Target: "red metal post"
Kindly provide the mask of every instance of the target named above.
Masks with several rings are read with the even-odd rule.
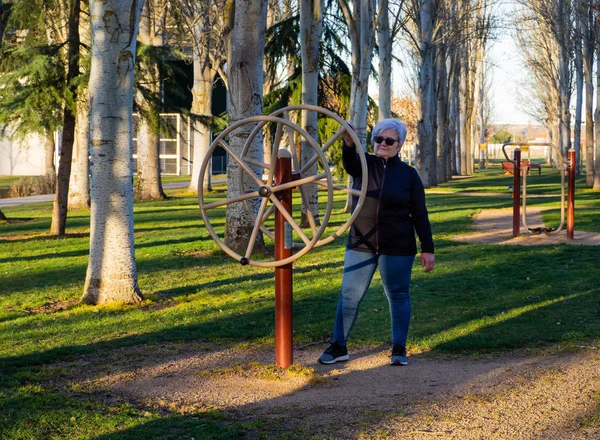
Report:
[[[574,237],[574,227],[575,217],[574,213],[575,207],[575,184],[576,162],[576,155],[575,151],[572,147],[568,152],[568,185],[567,208],[567,239],[571,241]]]
[[[521,186],[520,184],[521,174],[521,151],[518,147],[514,149],[513,186],[513,237],[516,237],[520,236],[520,214],[521,194],[520,190]]]
[[[275,268],[275,325],[276,365],[281,368],[288,368],[293,362],[293,348],[292,344],[293,332],[293,321],[292,314],[293,304],[292,281],[292,263]],[[292,255],[292,246],[291,227],[278,209],[275,215],[275,260],[282,260]],[[291,154],[286,150],[279,150],[275,172],[275,184],[279,185],[292,181],[291,170]],[[277,197],[288,212],[292,213],[292,189],[277,192]]]

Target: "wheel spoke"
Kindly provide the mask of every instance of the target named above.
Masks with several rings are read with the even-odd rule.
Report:
[[[249,259],[251,257],[253,249],[258,233],[261,228],[262,224],[257,220],[255,223],[246,252],[245,257]],[[266,197],[262,199],[260,208],[256,217],[258,219],[262,218],[267,204],[268,199]]]
[[[328,176],[324,173],[313,176],[309,176],[295,181],[274,186],[271,189],[273,193],[303,185],[315,182]]]
[[[257,185],[260,186],[264,185],[264,182],[260,178],[256,176],[254,172],[246,163],[246,162],[236,155],[231,149],[225,142],[221,140],[220,145],[225,149],[227,153],[229,153],[230,157],[235,160],[248,175],[250,175]],[[262,166],[263,164],[257,165]]]
[[[324,153],[336,142],[346,129],[345,127],[341,127],[321,148]]]
[[[332,137],[321,149],[325,153],[329,147],[330,148],[333,143],[340,137],[342,133],[342,132],[346,130],[344,128],[340,128]],[[309,160],[305,164],[300,171],[301,174],[305,173],[315,162],[319,159],[317,155],[315,155]]]
[[[247,163],[254,166],[260,167],[265,169],[269,169],[270,165],[264,162],[258,161],[254,159],[247,157],[246,157],[242,159]]]
[[[258,191],[254,191],[249,193],[243,194],[239,196],[210,203],[203,205],[203,209],[210,209],[231,204],[233,203],[240,202],[254,198],[259,197]]]
[[[308,208],[309,205],[308,200],[308,196],[306,193],[306,188],[303,184],[298,188],[300,189],[301,197],[305,207],[306,207],[306,213],[308,221],[312,231],[313,236],[315,236],[317,232],[316,223],[314,217],[312,213]]]
[[[306,235],[289,213],[277,198],[274,194],[270,198],[272,202],[285,218],[286,220],[307,246],[309,245],[311,241]]]
[[[356,196],[360,196],[361,192],[360,190],[349,188],[343,185],[335,185],[334,183],[333,188],[334,190],[339,191],[344,193],[348,193]],[[318,185],[325,188],[328,188],[328,183],[325,181],[318,180],[320,181],[314,182]]]

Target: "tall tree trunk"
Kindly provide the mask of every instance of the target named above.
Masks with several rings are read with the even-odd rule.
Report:
[[[2,211],[0,209],[0,221],[5,221],[9,219],[4,215]]]
[[[594,154],[591,156],[595,157],[594,162],[593,189],[600,192],[600,117],[600,94],[596,92],[596,95],[595,126]],[[600,91],[600,44],[596,44],[596,89]],[[596,17],[596,35],[600,36],[600,18]]]
[[[556,4],[557,12],[557,29],[558,35],[556,36],[558,43],[559,83],[560,98],[559,101],[559,130],[560,142],[559,146],[564,158],[571,146],[571,115],[570,110],[571,92],[571,82],[572,80],[570,66],[571,68],[570,21],[570,4],[569,0],[558,0]]]
[[[54,133],[49,131],[45,131],[43,139],[44,155],[44,173],[54,184],[56,181],[56,170],[55,161],[56,143],[54,137]]]
[[[448,167],[448,178],[451,179],[453,175],[459,175],[460,169],[457,164],[458,160],[460,145],[458,131],[460,118],[459,101],[459,88],[460,64],[458,61],[456,46],[451,47],[450,62],[451,62],[449,71],[450,75],[449,86],[449,95],[448,99],[449,103],[448,121],[448,136],[450,144]]]
[[[361,142],[361,147],[366,150],[368,101],[368,81],[370,73],[377,24],[374,20],[373,0],[363,0],[352,2],[352,12],[347,0],[337,0],[342,10],[348,28],[351,45],[351,70],[352,74],[350,92],[350,109],[349,120],[353,126],[358,137]],[[351,194],[347,195],[344,211],[349,213],[351,209]],[[348,187],[353,186],[352,177],[348,175]]]
[[[80,99],[77,104],[76,133],[73,152],[71,178],[69,188],[69,195],[68,204],[69,210],[89,208],[89,110],[89,104],[88,99],[84,100]],[[87,90],[84,95],[87,99]]]
[[[58,175],[55,195],[54,200],[50,234],[60,236],[65,235],[68,204],[68,197],[72,155],[75,130],[75,115],[73,109],[66,107],[64,111],[61,147],[60,154]],[[71,92],[75,102],[77,101],[77,87],[75,83],[75,79],[79,74],[79,51],[80,42],[79,31],[80,9],[80,0],[71,0],[70,5],[68,24],[67,55],[67,73],[66,77],[67,85]]]
[[[581,175],[581,131],[582,121],[583,99],[583,84],[584,80],[583,70],[582,23],[580,17],[576,17],[576,30],[574,46],[575,52],[575,64],[576,86],[575,124],[574,125],[574,140],[573,145],[576,155],[576,174]]]
[[[243,119],[262,114],[263,69],[267,0],[234,0],[233,25],[229,38],[228,74],[229,123],[234,124]],[[226,225],[225,244],[235,252],[243,254],[247,249],[253,228],[252,218],[241,202],[228,205],[226,215]],[[242,175],[240,167],[236,160],[230,160],[227,172],[228,198],[240,196],[240,189],[245,192],[256,188],[249,178],[241,182]],[[246,140],[252,129],[252,125],[246,124],[231,133],[229,139],[229,146],[236,155],[240,154]],[[258,134],[246,154],[261,163],[263,159],[262,136]],[[265,250],[262,234],[258,234],[254,250],[259,253]],[[259,207],[258,202],[251,206],[256,215]],[[264,170],[257,168],[254,172],[260,176]]]
[[[468,175],[468,170],[467,166],[468,158],[468,130],[467,126],[468,110],[468,59],[464,44],[460,46],[463,50],[460,51],[460,60],[461,65],[459,71],[458,97],[459,103],[459,121],[458,129],[459,145],[460,149],[457,152],[457,158],[458,162],[457,166],[459,174],[463,176]]]
[[[142,298],[139,286],[134,251],[133,190],[132,179],[132,135],[133,81],[138,27],[143,1],[133,0],[91,0],[90,7],[92,26],[92,58],[89,83],[90,103],[91,208],[90,215],[90,254],[82,303],[101,304],[110,302],[141,303]]]
[[[319,51],[319,45],[321,36],[323,15],[323,5],[321,0],[300,0],[300,33],[302,64],[302,104],[313,105],[318,105]],[[303,190],[307,200],[307,205],[302,204],[301,226],[305,227],[310,225],[307,212],[311,213],[316,223],[319,223],[318,194],[317,184],[305,185]],[[318,116],[316,112],[310,111],[302,111],[302,124],[307,133],[318,143]],[[301,148],[302,154],[301,161],[302,167],[317,154],[304,139]],[[310,175],[317,175],[317,160],[305,174]]]
[[[210,67],[207,54],[200,53],[202,47],[197,47],[194,51],[193,57],[194,59],[194,77],[192,91],[193,100],[191,110],[192,114],[205,117],[208,121],[212,115],[212,98],[213,82],[216,72]],[[193,121],[194,152],[192,178],[188,189],[194,191],[198,191],[200,183],[205,191],[212,191],[211,180],[212,168],[210,163],[203,177],[203,183],[199,182],[201,165],[206,156],[211,144],[211,131],[209,127],[198,121]],[[200,28],[196,32],[200,33]]]
[[[437,171],[437,184],[448,181],[449,177],[447,173],[449,156],[448,127],[448,77],[446,63],[446,48],[442,48],[436,60],[438,74],[437,79],[436,93],[437,97]]]
[[[594,9],[586,5],[586,17],[584,37],[584,54],[583,58],[585,89],[585,131],[586,135],[585,152],[586,178],[586,186],[593,186],[594,180],[594,120],[593,116],[594,106],[594,99],[593,70],[595,41],[596,35],[594,25]]]
[[[380,0],[380,16],[377,29],[379,52],[379,120],[391,117],[391,78],[392,56],[392,40],[390,34],[389,9],[387,0]]]
[[[153,200],[166,199],[167,197],[162,188],[159,151],[160,145],[160,107],[158,102],[149,102],[138,92],[136,101],[139,107],[145,110],[140,114],[137,126],[138,130],[137,137],[137,183],[135,189],[135,197],[142,200]],[[163,35],[162,26],[164,10],[161,0],[147,0],[143,9],[139,27],[139,42],[149,45],[159,47],[163,45]],[[144,77],[145,87],[149,89],[155,101],[161,94],[162,84],[158,66],[153,61],[141,67],[140,74]]]
[[[436,121],[437,101],[435,89],[436,82],[435,61],[436,49],[434,44],[433,37],[435,22],[434,0],[424,0],[420,4],[418,22],[419,26],[420,50],[419,87],[420,108],[417,127],[418,140],[417,151],[417,169],[425,187],[429,187],[437,185],[436,177],[437,139]]]

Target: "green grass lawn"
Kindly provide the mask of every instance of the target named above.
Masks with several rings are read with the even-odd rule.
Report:
[[[51,202],[3,209],[10,222],[0,223],[0,439],[234,438],[243,435],[248,426],[218,412],[204,411],[188,415],[149,408],[140,403],[107,400],[72,385],[78,376],[77,365],[88,356],[101,357],[120,351],[152,354],[158,345],[184,346],[200,340],[243,350],[248,346],[274,347],[273,270],[242,266],[221,252],[203,226],[195,195],[183,189],[166,191],[173,197],[163,202],[136,202],[135,207],[136,255],[140,286],[145,298],[143,306],[86,306],[76,303],[83,291],[89,245],[89,211],[69,212],[66,238],[49,237]],[[597,343],[600,338],[600,276],[597,247],[554,245],[530,247],[468,244],[452,241],[453,235],[467,232],[474,215],[482,209],[511,207],[512,199],[496,195],[506,192],[513,179],[494,168],[478,172],[473,178],[454,180],[430,191],[427,198],[436,246],[437,269],[426,275],[415,262],[412,284],[413,314],[408,344],[411,353],[431,356],[468,355],[527,347],[535,349],[557,344]],[[302,345],[330,338],[341,279],[345,237],[313,251],[294,263],[294,344]],[[389,314],[380,279],[377,275],[361,307],[351,344],[384,345],[390,343]],[[600,195],[583,187],[583,178],[578,178],[576,230],[600,232]],[[543,171],[543,176],[529,176],[529,194],[559,193],[559,175]],[[527,203],[552,208],[544,217],[550,221],[558,219],[558,198],[537,198]],[[341,211],[344,201],[338,196],[330,225],[339,225],[345,221]],[[222,210],[216,210],[213,226],[223,229]],[[223,187],[218,188],[209,198],[223,197]]]

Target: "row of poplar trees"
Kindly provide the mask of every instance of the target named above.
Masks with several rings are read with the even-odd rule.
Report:
[[[516,33],[525,61],[525,66],[530,80],[527,85],[531,100],[526,107],[534,118],[547,127],[553,144],[558,145],[564,157],[571,146],[575,150],[577,173],[585,163],[586,185],[600,191],[600,97],[595,91],[600,85],[600,1],[594,0],[521,0],[515,17]],[[581,142],[583,125],[585,130],[585,146]]]

